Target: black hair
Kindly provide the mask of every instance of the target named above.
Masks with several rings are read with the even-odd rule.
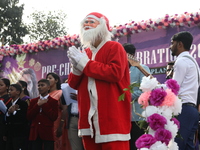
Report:
[[[176,33],[176,34],[172,36],[171,40],[174,41],[178,41],[182,42],[185,49],[189,51],[193,41],[193,37],[190,32],[186,31],[181,31],[183,32]]]
[[[21,85],[24,91],[24,94],[29,96],[29,93],[27,89],[27,82],[20,80],[17,81],[21,84]]]
[[[20,95],[22,91],[22,87],[18,84],[11,84],[10,87],[12,86],[13,87],[18,91],[20,92],[19,95]]]
[[[38,85],[41,81],[42,82],[48,85],[49,87],[50,85],[50,84],[49,80],[45,79],[41,79],[38,81]]]
[[[174,65],[175,61],[170,61],[172,62],[168,62],[167,65]]]
[[[57,80],[56,86],[59,91],[61,88],[61,81],[59,75],[55,74],[57,73],[51,72],[46,75],[46,80],[49,75],[50,75],[56,80]]]
[[[6,78],[1,78],[1,79],[6,86],[7,87],[9,88],[10,84],[10,80]],[[8,88],[7,91],[8,93]]]
[[[135,55],[135,53],[136,49],[134,45],[130,43],[124,43],[123,46],[126,52],[130,54]]]
[[[10,85],[10,80],[6,78],[1,78],[1,79],[8,88]]]

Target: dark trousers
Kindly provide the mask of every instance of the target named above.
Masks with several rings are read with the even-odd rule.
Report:
[[[178,119],[180,122],[180,127],[179,132],[182,138],[178,137],[175,138],[175,143],[176,141],[179,147],[179,150],[193,150],[195,149],[195,145],[194,140],[195,132],[197,131],[198,127],[199,115],[197,109],[195,107],[188,105],[182,105],[182,111],[180,115],[179,114]]]
[[[32,150],[54,150],[54,141],[52,141],[42,140],[42,139],[38,137],[34,142],[33,140],[31,146],[32,144]]]
[[[6,149],[7,150],[28,150],[25,148],[25,144],[26,140],[25,142],[26,137],[22,137],[18,136],[18,137],[7,136]]]
[[[3,139],[3,136],[0,136],[0,148],[1,150],[5,150],[6,148],[6,143]]]
[[[138,123],[139,122],[130,122],[132,123],[131,132],[131,138],[129,142],[130,146],[130,150],[137,150],[136,145],[135,147],[135,142],[143,133],[144,135],[144,130],[139,128]]]

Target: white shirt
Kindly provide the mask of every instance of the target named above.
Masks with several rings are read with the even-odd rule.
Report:
[[[74,89],[70,87],[68,83],[63,83],[62,82],[61,87],[63,94],[66,104],[66,105],[70,105],[72,103],[77,103],[77,101],[72,99],[71,100],[70,93],[76,93],[77,95],[77,90]]]
[[[49,94],[45,96],[44,97],[40,95],[40,99],[43,100],[48,98],[49,96]]]
[[[198,69],[198,74],[199,72],[199,67],[197,68],[196,66],[197,65],[198,66],[195,59],[190,55],[188,51],[187,51],[180,53],[176,60],[174,66],[174,70],[173,79],[175,79],[178,83],[180,85],[180,89],[178,95],[181,99],[183,104],[184,103],[191,103],[195,104],[197,103],[197,99],[198,87],[199,87],[197,69]],[[194,63],[193,61],[186,57],[183,56],[189,56],[196,62]]]
[[[40,99],[43,100],[48,98],[49,96],[49,94],[45,96],[44,97],[40,95]],[[42,108],[40,108],[40,112],[42,112]]]

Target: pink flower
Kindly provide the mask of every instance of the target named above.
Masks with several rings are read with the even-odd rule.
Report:
[[[166,144],[167,145],[168,145],[170,140],[171,140],[172,136],[172,135],[170,131],[165,129],[158,129],[155,133],[155,138],[157,141],[161,141],[161,142]]]
[[[180,123],[176,118],[172,118],[171,121],[173,121],[175,125],[176,124],[178,126],[178,130],[180,127]]]
[[[176,96],[172,91],[171,89],[167,89],[166,91],[167,95],[165,96],[164,100],[160,106],[172,106],[176,100]]]
[[[165,96],[167,95],[166,91],[162,88],[159,88],[152,90],[149,100],[150,100],[150,104],[156,106],[160,106],[164,100]]]
[[[178,90],[179,92],[180,87],[177,82],[177,81],[173,79],[170,79],[165,82],[167,87],[170,88],[175,95],[178,95]]]
[[[142,93],[139,98],[138,101],[138,103],[142,105],[144,107],[142,108],[146,108],[149,104],[148,102],[150,95],[151,91],[147,91],[147,92]]]
[[[148,134],[144,134],[138,138],[135,143],[137,148],[139,149],[142,148],[147,147],[145,148],[150,148],[152,144],[153,145],[156,141],[156,140],[152,135]]]
[[[154,114],[150,116],[147,118],[147,122],[148,122],[150,127],[154,130],[156,130],[160,128],[164,128],[165,124],[167,124],[167,122],[166,118],[156,113],[154,113]]]

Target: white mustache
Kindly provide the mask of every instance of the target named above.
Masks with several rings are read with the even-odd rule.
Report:
[[[94,27],[89,26],[85,26],[84,29],[93,29]]]

